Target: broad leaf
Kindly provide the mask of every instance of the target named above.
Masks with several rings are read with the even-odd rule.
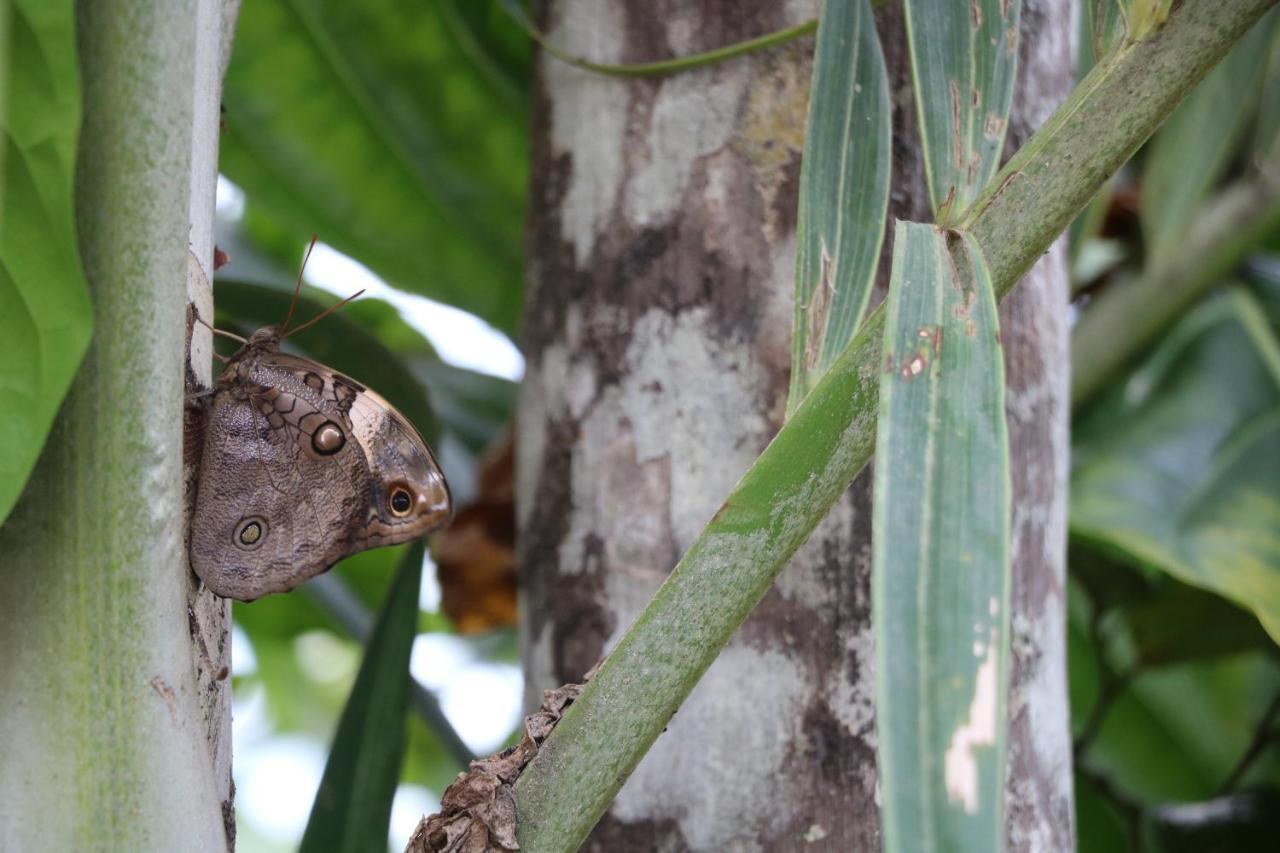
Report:
[[[1268,50],[1278,16],[1273,12],[1262,19],[1178,108],[1151,142],[1142,176],[1142,223],[1149,254],[1163,255],[1182,239],[1205,198],[1224,174],[1254,118]]]
[[[404,744],[410,658],[418,615],[418,598],[424,546],[420,540],[406,550],[386,598],[338,728],[300,848],[301,853],[356,853],[385,849],[392,801],[399,779]]]
[[[995,173],[999,165],[1010,112],[1017,55],[1021,0],[970,0],[966,2],[905,0],[907,27],[926,175],[933,210],[940,225],[957,220]]]
[[[873,518],[873,615],[877,655],[877,711],[885,851],[1000,850],[1005,836],[1002,818],[1009,616],[1009,462],[1004,410],[1004,373],[993,289],[984,259],[973,240],[915,223],[899,223],[895,233],[892,279],[888,299],[878,425]]]
[[[317,233],[327,243],[362,262],[392,284],[468,309],[510,333],[519,310],[524,195],[527,177],[527,133],[524,109],[512,106],[509,88],[478,67],[464,48],[458,34],[476,36],[476,29],[450,5],[384,1],[356,4],[325,0],[263,0],[242,6],[224,94],[226,132],[222,142],[222,169],[257,204],[304,234]]]
[[[797,266],[791,388],[787,411],[792,412],[851,339],[865,310],[874,282],[886,220],[890,172],[891,130],[887,74],[868,0],[823,3],[817,43],[799,193]]]
[[[13,0],[0,47],[0,80],[7,76],[8,90],[0,120],[4,135],[0,149],[0,328],[0,500],[0,523],[6,518],[18,498],[42,448],[56,412],[76,372],[91,334],[92,311],[79,259],[74,216],[73,180],[81,104],[76,62],[73,3],[41,0]]]
[[[1273,638],[1280,640],[1280,542],[1274,534],[1280,525],[1280,391],[1240,322],[1233,300],[1217,299],[1190,313],[1132,375],[1103,394],[1077,422],[1072,480],[1070,521],[1073,535],[1120,550],[1134,560],[1220,594],[1253,611]]]

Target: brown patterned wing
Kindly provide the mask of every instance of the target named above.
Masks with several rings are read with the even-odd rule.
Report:
[[[209,413],[191,536],[191,559],[194,570],[216,594],[246,600],[290,589],[356,551],[411,540],[447,522],[451,511],[447,488],[429,450],[409,424],[394,409],[358,383],[310,360],[277,352],[254,353],[242,363],[228,365]]]

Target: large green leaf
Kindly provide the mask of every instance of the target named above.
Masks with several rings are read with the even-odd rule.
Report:
[[[478,314],[509,333],[514,328],[520,301],[521,245],[527,166],[526,116],[520,106],[512,107],[510,89],[473,63],[477,30],[450,5],[380,1],[356,4],[327,0],[260,0],[242,7],[224,94],[227,132],[222,143],[222,169],[258,204],[303,233],[317,232],[325,242],[362,262],[397,287],[420,292]]]
[[[1273,638],[1280,639],[1280,434],[1280,395],[1266,364],[1241,325],[1235,300],[1217,299],[1199,308],[1178,324],[1162,344],[1127,380],[1112,387],[1077,420],[1071,492],[1071,528],[1073,535],[1117,549],[1133,559],[1220,594],[1253,611]]]
[[[0,126],[4,133],[0,154],[2,208],[0,212],[0,381],[0,523],[9,514],[31,472],[62,399],[76,371],[90,336],[93,315],[79,259],[74,216],[73,179],[81,103],[76,61],[73,3],[67,1],[13,0],[0,49],[1,76],[7,76],[6,110],[0,111]]]
[[[895,232],[893,266],[885,328],[876,457],[873,521],[873,611],[877,656],[877,711],[885,851],[1000,850],[1005,836],[1002,819],[1009,610],[1009,464],[1004,409],[1004,374],[994,294],[984,259],[973,240],[920,224],[899,222]]]
[[[1263,18],[1185,100],[1151,142],[1143,172],[1141,215],[1149,253],[1159,255],[1167,252],[1182,239],[1209,192],[1225,173],[1254,118],[1270,41],[1278,17],[1274,11]]]
[[[797,266],[791,383],[788,411],[792,412],[851,339],[865,310],[873,286],[886,222],[890,171],[891,131],[887,74],[868,0],[824,3],[818,35],[799,194]]]
[[[905,0],[907,27],[927,182],[935,216],[941,225],[956,220],[994,175],[999,165],[1009,118],[1016,64],[1021,0],[970,0],[966,2],[933,2],[929,0]]]
[[[385,849],[392,801],[399,780],[405,734],[405,720],[409,682],[409,662],[418,616],[418,598],[424,545],[421,540],[407,548],[383,606],[338,728],[300,848],[301,853],[358,853]]]

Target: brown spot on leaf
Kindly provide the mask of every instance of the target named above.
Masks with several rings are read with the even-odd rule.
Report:
[[[918,333],[918,337],[928,339],[931,343],[933,352],[935,357],[940,356],[943,330],[942,326],[938,325],[927,325],[919,328]]]
[[[835,293],[833,279],[835,272],[835,263],[823,239],[820,249],[820,277],[807,308],[807,331],[804,356],[806,368],[811,370],[815,367],[819,359],[827,327],[827,320]]]
[[[970,0],[971,22],[972,28],[976,31],[982,27],[983,17],[981,9],[980,0]]]
[[[988,113],[984,125],[984,136],[989,140],[998,140],[1004,129],[1005,121],[998,113]]]

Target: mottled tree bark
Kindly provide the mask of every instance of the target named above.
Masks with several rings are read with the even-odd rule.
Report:
[[[621,81],[591,75],[542,58],[537,92],[525,342],[528,369],[522,393],[517,487],[523,579],[522,637],[531,706],[542,689],[579,678],[621,635],[782,421],[788,385],[796,197],[813,42],[805,41],[668,79]],[[870,592],[870,475],[865,471],[794,560],[689,698],[624,788],[586,846],[594,850],[878,850]],[[1037,267],[1005,310],[1015,482],[1016,627],[1011,764],[1011,850],[1067,849],[1071,838],[1070,762],[1061,616],[1067,410],[1063,258],[1055,252]],[[600,61],[631,62],[698,51],[768,32],[815,16],[814,2],[621,3],[616,0],[559,0],[544,11],[543,24],[557,44]],[[1070,87],[1068,2],[1041,0],[1026,3],[1022,75],[1013,128],[1021,140]],[[928,220],[900,10],[892,4],[878,12],[895,103],[893,216]]]

